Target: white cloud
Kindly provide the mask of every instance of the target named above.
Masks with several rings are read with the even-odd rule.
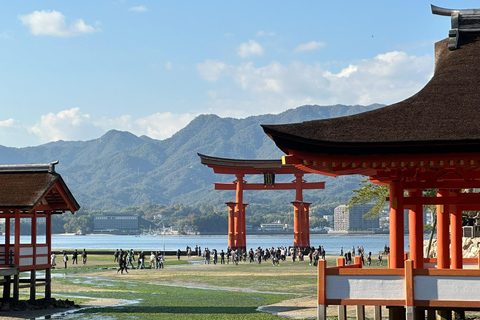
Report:
[[[60,140],[86,140],[98,137],[104,131],[97,126],[93,124],[88,114],[81,114],[79,107],[61,111],[56,114],[51,113],[41,116],[41,120],[28,130],[36,135],[37,135],[41,143]]]
[[[141,12],[145,12],[149,10],[144,6],[142,4],[141,6],[137,6],[129,8],[130,11]]]
[[[261,56],[264,54],[264,50],[262,46],[260,44],[253,40],[249,40],[249,42],[247,43],[243,43],[238,47],[238,51],[237,52],[240,57],[245,58],[253,56]]]
[[[433,58],[429,56],[410,56],[403,52],[394,51],[371,58],[351,63],[339,71],[333,72],[326,69],[318,64],[307,64],[300,62],[293,62],[287,65],[276,62],[257,67],[251,62],[238,65],[229,65],[222,62],[209,60],[197,65],[197,70],[203,79],[212,83],[207,95],[210,99],[208,111],[223,116],[243,117],[256,114],[277,113],[287,109],[307,104],[329,105],[336,104],[361,104],[382,103],[389,104],[405,99],[419,91],[431,77],[433,68]],[[233,80],[234,86],[230,85],[228,80]]]
[[[320,49],[324,47],[325,47],[325,43],[321,42],[311,41],[309,42],[304,44],[300,44],[295,50],[295,52],[299,52],[312,51]]]
[[[46,35],[60,37],[67,37],[76,36],[82,34],[91,33],[97,31],[94,27],[85,24],[85,23],[82,19],[78,19],[69,26],[67,26],[65,16],[61,13],[57,11],[47,11],[43,10],[41,11],[35,11],[31,14],[18,16],[19,18],[24,25],[30,27],[30,32],[34,35]]]
[[[12,147],[19,147],[32,146],[59,140],[69,141],[78,140],[84,141],[99,138],[106,132],[113,129],[128,131],[138,136],[145,135],[154,139],[162,140],[170,137],[175,133],[186,126],[197,115],[189,114],[175,114],[170,112],[153,114],[140,118],[135,118],[131,115],[124,115],[114,118],[109,118],[93,119],[89,114],[85,114],[81,112],[80,108],[76,107],[55,113],[50,113],[43,115],[39,121],[32,126],[23,125],[18,121],[12,118],[4,120],[0,120],[0,145]]]
[[[165,69],[169,70],[172,69],[173,65],[172,66],[172,62],[169,61],[165,63]]]

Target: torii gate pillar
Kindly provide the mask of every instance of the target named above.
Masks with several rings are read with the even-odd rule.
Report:
[[[236,205],[234,219],[234,224],[235,242],[233,247],[239,249],[243,249],[246,253],[246,230],[245,209],[248,204],[243,204],[243,192],[246,181],[243,180],[245,174],[236,174],[237,181],[235,181],[236,187]]]
[[[304,248],[310,246],[309,221],[309,209],[310,203],[303,202],[303,184],[304,182],[302,173],[296,173],[295,175],[296,179],[293,181],[295,184],[296,194],[295,201],[291,202],[294,207],[294,247],[297,248],[297,247]]]
[[[228,247],[232,248],[235,247],[236,240],[236,236],[234,232],[235,228],[235,223],[234,225],[235,219],[235,206],[238,204],[235,202],[227,202],[226,204],[228,207]]]

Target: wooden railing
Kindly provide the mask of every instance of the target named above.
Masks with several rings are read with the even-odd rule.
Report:
[[[479,259],[464,259],[464,264],[473,267],[468,269],[414,269],[412,260],[405,260],[405,268],[400,269],[380,268],[362,268],[361,260],[355,261],[354,265],[326,268],[326,261],[320,260],[318,264],[318,319],[326,320],[326,305],[333,305],[344,306],[348,305],[365,306],[374,306],[405,307],[410,310],[415,307],[473,308],[480,309],[480,274]],[[429,258],[425,263],[430,264],[437,262]]]

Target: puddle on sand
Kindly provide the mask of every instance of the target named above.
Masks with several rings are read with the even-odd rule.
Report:
[[[116,317],[101,315],[90,313],[86,314],[81,312],[82,310],[93,309],[100,309],[106,307],[119,307],[138,303],[141,301],[139,300],[110,299],[113,300],[117,300],[121,303],[114,305],[109,305],[89,306],[71,309],[65,311],[59,312],[49,315],[32,318],[29,320],[40,320],[49,319],[62,320],[66,320],[79,317],[83,320],[113,320],[117,319]],[[96,299],[93,297],[85,296],[57,295],[58,297],[74,299],[74,298],[89,299]]]

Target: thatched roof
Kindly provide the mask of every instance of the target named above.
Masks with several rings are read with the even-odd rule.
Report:
[[[54,212],[77,211],[80,207],[59,174],[55,172],[54,167],[55,163],[41,165],[6,165],[0,166],[0,209],[32,209],[39,205],[49,206]]]
[[[311,153],[348,155],[460,153],[480,152],[480,50],[479,33],[472,33],[461,37],[459,49],[452,51],[448,50],[448,38],[439,42],[435,45],[436,63],[434,76],[422,90],[408,99],[386,107],[351,116],[283,125],[262,125],[264,130],[275,142],[280,149],[287,153],[289,149]]]

